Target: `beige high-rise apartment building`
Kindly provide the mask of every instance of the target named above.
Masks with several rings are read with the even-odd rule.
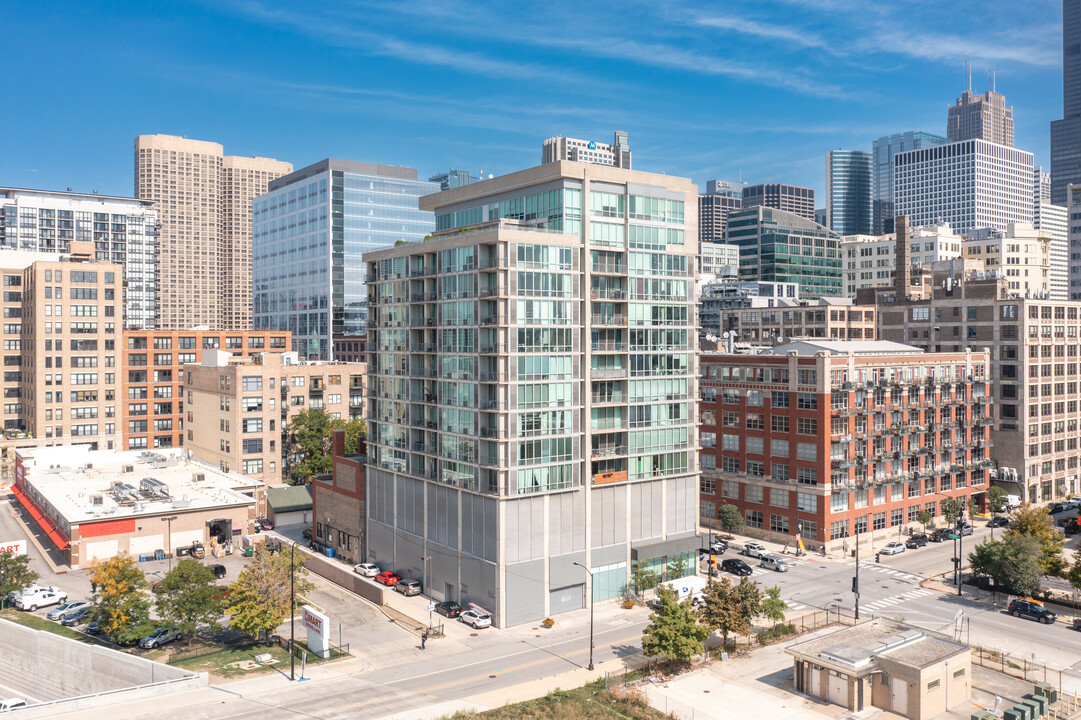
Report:
[[[292,171],[292,164],[268,158],[224,156],[222,144],[158,134],[138,136],[135,141],[135,196],[158,203],[160,230],[158,241],[159,329],[183,329],[199,326],[225,330],[243,330],[252,328],[251,205],[253,198],[266,192],[270,181]]]

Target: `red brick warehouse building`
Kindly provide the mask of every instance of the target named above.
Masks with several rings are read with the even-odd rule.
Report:
[[[716,528],[717,508],[726,503],[739,507],[747,534],[781,542],[793,541],[798,531],[810,549],[841,549],[847,537],[872,531],[875,538],[895,538],[909,527],[919,528],[916,517],[923,508],[939,519],[942,499],[961,496],[983,508],[991,474],[988,352],[925,353],[917,348],[892,342],[809,340],[775,346],[768,355],[704,353],[701,359],[701,521]]]

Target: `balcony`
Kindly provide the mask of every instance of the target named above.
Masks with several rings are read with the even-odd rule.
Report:
[[[492,372],[483,372],[479,374],[479,381],[488,383],[501,382],[505,382],[509,379],[506,373]]]
[[[591,322],[593,325],[606,326],[623,326],[627,325],[627,315],[591,315]]]
[[[485,326],[498,325],[505,325],[507,321],[505,316],[495,315],[497,316],[489,316],[480,319],[480,324]]]
[[[592,448],[591,458],[622,456],[627,454],[627,446],[605,446],[605,447]]]
[[[484,344],[479,346],[479,354],[488,355],[493,355],[507,352],[507,345],[504,343],[498,343],[496,344]]]
[[[493,258],[483,258],[478,261],[477,266],[477,270],[484,271],[495,270],[501,268],[508,268],[507,258],[495,257]]]
[[[621,394],[601,394],[595,393],[591,395],[591,402],[594,404],[617,404],[626,402],[625,396]]]
[[[483,467],[498,468],[502,466],[498,455],[488,454],[479,456],[477,464]]]
[[[497,439],[498,438],[504,437],[504,433],[500,428],[492,427],[485,427],[480,429],[480,436],[483,438]]]
[[[485,298],[494,297],[507,294],[505,287],[497,287],[493,288],[485,288],[480,291],[480,297]]]
[[[626,343],[613,341],[595,341],[591,343],[591,349],[596,352],[626,352]]]
[[[628,368],[611,368],[609,369],[593,369],[590,371],[592,379],[609,379],[628,378]]]
[[[622,275],[626,274],[625,264],[619,263],[595,262],[592,265],[591,273],[596,274]]]
[[[617,299],[622,300],[626,298],[626,293],[624,290],[608,289],[593,289],[591,292],[591,298]]]

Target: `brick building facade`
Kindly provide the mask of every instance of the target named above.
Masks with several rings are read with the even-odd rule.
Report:
[[[312,478],[312,496],[313,540],[324,546],[334,548],[337,556],[351,563],[358,563],[366,560],[366,534],[365,530],[366,498],[365,486],[367,457],[357,454],[345,454],[345,431],[337,430],[333,436],[333,470],[332,475]]]

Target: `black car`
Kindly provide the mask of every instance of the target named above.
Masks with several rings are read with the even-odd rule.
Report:
[[[1041,623],[1050,624],[1055,622],[1057,618],[1055,613],[1043,607],[1042,605],[1030,600],[1019,599],[1015,599],[1008,605],[1008,612],[1015,617],[1024,617],[1036,620]]]
[[[750,566],[742,560],[735,558],[731,558],[721,561],[721,569],[738,576],[750,576],[753,572]]]
[[[1064,526],[1064,533],[1067,537],[1081,532],[1081,527],[1078,522],[1077,518],[1071,518],[1069,522]]]
[[[463,608],[458,603],[451,601],[443,601],[435,605],[435,611],[445,617],[453,619],[458,617],[463,612]]]
[[[930,542],[942,542],[948,539],[949,529],[940,528],[933,531],[929,537]]]
[[[987,525],[989,528],[1004,527],[1008,527],[1009,523],[1009,519],[1005,517],[998,516],[993,518],[989,521]]]
[[[1049,505],[1048,509],[1051,514],[1055,514],[1069,510],[1074,509],[1070,504],[1061,502],[1056,502]]]
[[[224,565],[219,564],[211,565],[211,569],[217,579],[223,579],[226,575],[226,569]]]
[[[915,533],[906,540],[905,544],[906,548],[913,549],[926,546],[928,543],[928,536],[923,533]]]

